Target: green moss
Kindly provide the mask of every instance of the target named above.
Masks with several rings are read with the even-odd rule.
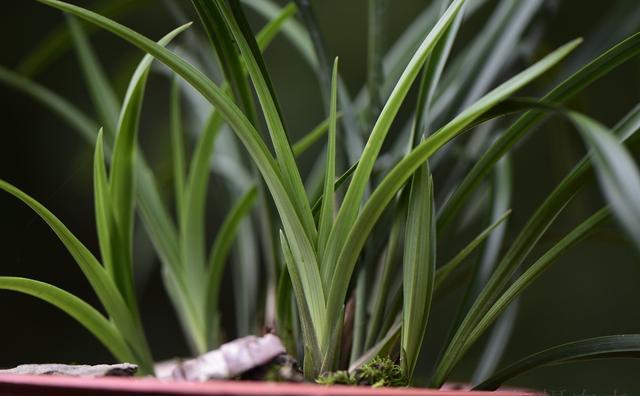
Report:
[[[325,385],[334,385],[338,384],[347,385],[357,385],[354,375],[345,370],[341,370],[339,371],[323,373],[316,380],[317,383]]]
[[[407,386],[407,381],[400,366],[387,357],[377,357],[351,373],[343,370],[329,373],[325,373],[316,379],[316,383],[327,385],[343,384],[344,385],[363,385],[375,387],[398,387]]]

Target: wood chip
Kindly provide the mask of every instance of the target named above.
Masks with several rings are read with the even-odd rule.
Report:
[[[173,379],[204,382],[210,380],[235,378],[250,370],[268,363],[280,355],[285,354],[285,349],[280,339],[271,333],[261,337],[251,336],[243,337],[222,345],[219,349],[211,351],[196,358],[181,362],[174,369],[172,375]]]

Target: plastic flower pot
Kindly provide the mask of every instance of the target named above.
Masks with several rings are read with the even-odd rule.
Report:
[[[214,395],[219,396],[280,395],[286,396],[303,395],[320,396],[393,395],[404,396],[480,396],[484,395],[501,396],[541,396],[545,393],[522,390],[503,390],[492,392],[484,392],[450,389],[435,390],[414,388],[379,388],[344,386],[340,385],[328,386],[308,384],[238,381],[221,381],[201,383],[166,381],[150,378],[88,378],[51,376],[0,375],[0,395],[20,396],[24,395],[35,396],[111,395],[150,395],[183,396]]]

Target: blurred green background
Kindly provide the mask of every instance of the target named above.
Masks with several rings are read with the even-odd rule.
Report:
[[[640,332],[640,261],[615,225],[610,223],[552,266],[521,298],[517,322],[502,365],[549,346],[586,337]],[[0,126],[0,177],[26,190],[51,210],[92,249],[97,252],[91,184],[92,149],[58,119],[30,99],[0,85]],[[109,354],[84,329],[61,312],[33,298],[0,291],[0,367],[36,362],[93,363],[111,361]],[[76,265],[47,226],[28,209],[7,194],[0,194],[0,275],[25,276],[53,283],[90,301],[97,303]],[[514,214],[508,230],[512,237],[557,182],[585,152],[579,138],[565,123],[551,120],[538,129],[514,154],[515,176]],[[640,31],[640,6],[633,1],[608,1],[561,0],[547,2],[543,20],[547,27],[534,56],[540,55],[576,37],[583,37],[594,55],[622,38],[619,33]],[[540,369],[518,377],[514,385],[582,394],[640,395],[640,361],[613,360],[578,363]],[[324,115],[315,75],[284,39],[278,37],[265,55],[290,131],[298,136],[311,129]],[[332,56],[341,56],[341,74],[353,94],[364,84],[366,61],[366,0],[314,0],[314,6]],[[11,69],[53,28],[64,22],[62,14],[31,1],[14,0],[5,3],[0,20],[1,41],[0,64]],[[187,351],[175,315],[164,292],[156,266],[140,269],[141,308],[151,346],[157,360],[186,355]],[[640,100],[640,59],[634,59],[602,79],[569,104],[582,111],[610,126]],[[141,146],[152,158],[162,186],[167,187],[170,180],[167,140],[168,83],[157,73],[151,77],[143,113]],[[92,106],[72,50],[50,66],[36,79],[91,113]],[[136,49],[102,31],[92,36],[92,43],[121,96],[133,67],[141,55]],[[145,0],[137,11],[117,19],[151,37],[158,38],[176,24],[161,0]],[[602,204],[597,188],[581,195],[536,249],[539,253],[570,226]],[[428,336],[424,359],[427,368],[447,327],[461,295],[452,292],[436,306],[430,321],[434,330]],[[423,0],[390,0],[386,17],[389,45],[429,1]],[[491,6],[466,23],[460,38],[462,44],[485,21]],[[454,378],[469,378],[481,346],[474,348],[455,373]],[[612,12],[621,13],[616,29],[597,30]],[[585,62],[579,53],[568,61],[578,66]],[[249,14],[256,28],[263,23],[259,17]],[[547,84],[563,76],[551,74],[545,78]],[[302,164],[313,163],[315,153],[309,154]],[[457,244],[446,240],[442,252]],[[73,1],[77,4],[90,7],[93,1]],[[139,256],[148,255],[142,242]],[[211,198],[216,200],[214,177]]]

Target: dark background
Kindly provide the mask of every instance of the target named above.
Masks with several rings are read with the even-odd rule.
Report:
[[[522,297],[519,315],[503,364],[549,346],[586,337],[640,332],[639,287],[640,261],[613,223],[601,230],[552,266]],[[30,99],[0,85],[0,177],[22,188],[50,209],[92,249],[96,249],[91,182],[92,149],[56,117]],[[87,331],[61,312],[32,297],[0,291],[0,367],[33,362],[106,362],[112,358]],[[47,226],[21,203],[3,192],[0,196],[0,274],[29,277],[53,283],[95,304],[96,300],[74,262]],[[534,134],[514,155],[515,173],[514,216],[509,230],[512,236],[551,189],[584,152],[581,142],[566,124],[552,120]],[[640,395],[639,362],[628,359],[578,363],[535,370],[518,378],[517,385],[590,394]],[[331,53],[341,57],[341,73],[353,94],[365,81],[366,1],[360,0],[316,0],[314,4]],[[284,39],[277,39],[265,55],[291,131],[307,131],[322,118],[322,104],[312,72]],[[59,12],[30,1],[6,1],[0,20],[0,64],[11,68],[48,32],[64,20]],[[640,62],[636,58],[595,84],[570,104],[610,126],[640,100]],[[146,330],[156,358],[163,359],[187,354],[175,316],[162,288],[158,272],[153,268],[140,291]],[[593,37],[593,29],[617,2],[560,0],[539,47],[540,55],[576,37],[585,36],[588,44],[601,40],[615,42],[620,37]],[[145,104],[142,135],[143,150],[152,152],[160,175],[169,164],[161,160],[168,155],[166,124],[168,88],[164,78],[152,76]],[[38,78],[39,82],[68,98],[90,114],[92,107],[73,53],[69,52]],[[91,40],[121,96],[131,71],[140,56],[137,50],[108,34],[98,32]],[[176,24],[158,1],[150,0],[142,12],[119,19],[149,37],[158,38]],[[427,2],[419,0],[393,0],[387,14],[390,44]],[[602,203],[596,187],[589,189],[550,231],[550,236],[558,236]],[[445,330],[458,297],[455,293],[436,306],[431,322],[436,340]],[[455,374],[455,378],[468,378],[480,348],[474,348]],[[469,23],[481,24],[484,13]],[[553,240],[544,240],[538,253]],[[82,5],[91,5],[86,1],[73,2]],[[436,351],[429,342],[426,349]]]

